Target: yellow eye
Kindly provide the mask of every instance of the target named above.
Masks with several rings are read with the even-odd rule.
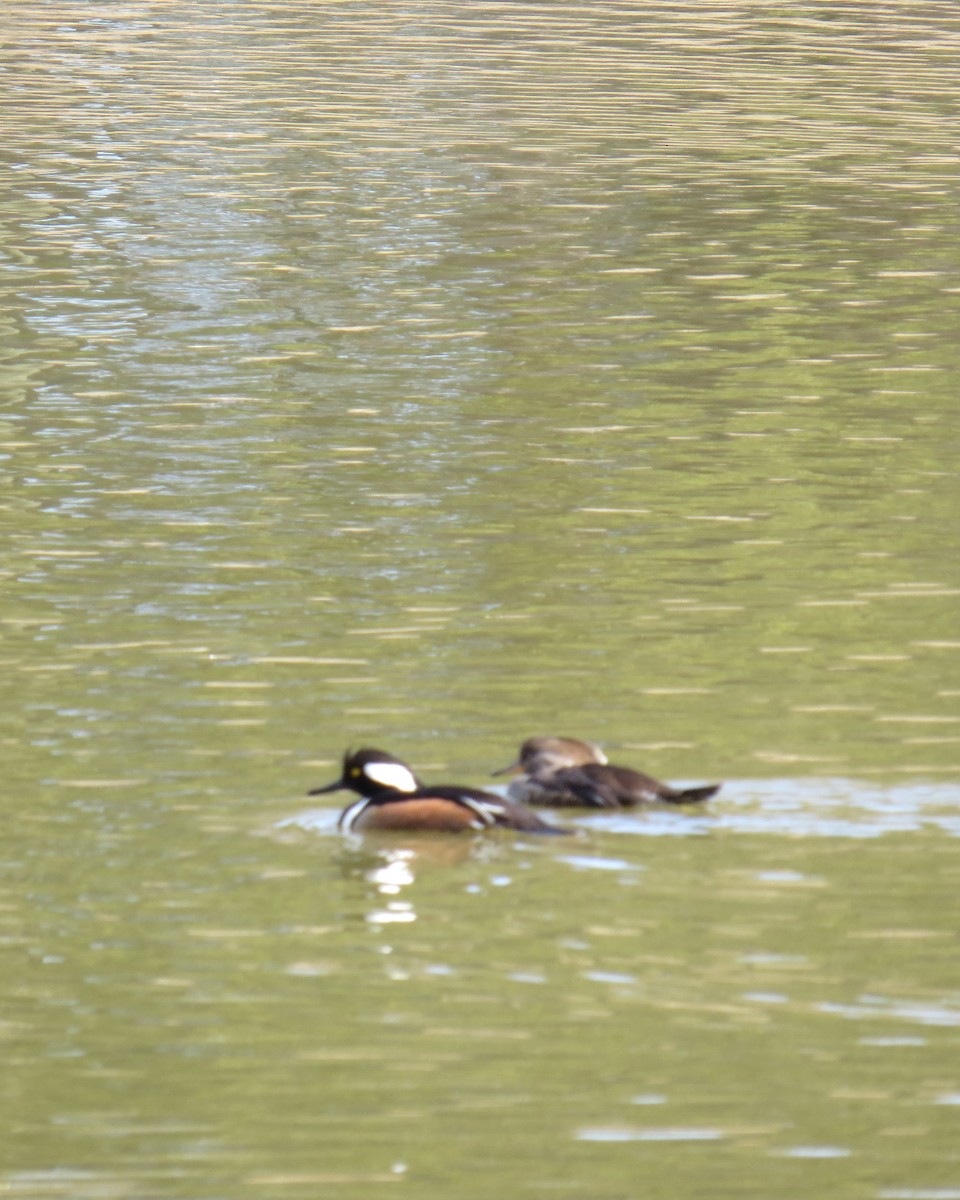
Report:
[[[357,777],[362,774],[362,770],[358,767],[353,767],[350,771],[350,777]]]

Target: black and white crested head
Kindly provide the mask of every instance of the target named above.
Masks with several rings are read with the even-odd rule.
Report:
[[[409,766],[397,757],[375,749],[362,749],[344,756],[344,778],[351,780],[364,780],[378,790],[408,793],[416,792],[421,785]]]
[[[368,798],[389,794],[409,794],[417,791],[421,785],[411,768],[400,759],[386,752],[374,748],[366,747],[355,751],[349,750],[344,754],[341,777],[333,783],[313,790],[309,794],[318,794],[348,789]]]

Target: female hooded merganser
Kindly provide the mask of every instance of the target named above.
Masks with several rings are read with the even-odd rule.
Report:
[[[559,834],[573,832],[550,824],[523,805],[499,796],[470,788],[448,785],[424,785],[403,761],[378,749],[365,748],[344,753],[341,777],[333,783],[310,790],[310,796],[346,789],[356,792],[361,798],[343,810],[337,828],[346,833],[376,830],[455,832],[484,830],[499,827],[544,834]]]
[[[608,764],[604,753],[593,743],[566,737],[533,737],[523,743],[517,760],[509,766],[492,773],[498,775],[519,770],[524,774],[510,784],[507,795],[521,803],[557,807],[628,808],[655,802],[682,804],[701,802],[714,795],[722,785],[707,785],[679,790],[630,768]]]

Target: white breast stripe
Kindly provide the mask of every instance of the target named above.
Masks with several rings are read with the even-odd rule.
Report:
[[[371,762],[363,766],[363,772],[369,779],[385,788],[405,793],[410,793],[417,790],[417,783],[411,771],[401,763]]]
[[[497,815],[504,815],[504,807],[496,803],[481,801],[465,795],[461,795],[458,800],[478,815],[483,823],[483,827],[491,827],[495,825]]]
[[[339,829],[345,833],[352,833],[356,821],[369,805],[370,801],[366,799],[361,799],[348,807],[341,815],[338,824]]]

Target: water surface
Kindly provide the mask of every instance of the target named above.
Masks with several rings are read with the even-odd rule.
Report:
[[[4,13],[5,86],[0,440],[6,785],[3,896],[6,1139],[0,1181],[13,1196],[487,1195],[944,1197],[960,1193],[956,1156],[958,738],[957,351],[958,23],[948,6],[826,3],[817,6],[429,3],[23,3]],[[527,734],[595,737],[613,757],[675,781],[727,781],[705,812],[577,817],[577,839],[343,843],[302,794],[333,776],[343,746],[372,741],[406,757],[428,778],[482,784]]]

